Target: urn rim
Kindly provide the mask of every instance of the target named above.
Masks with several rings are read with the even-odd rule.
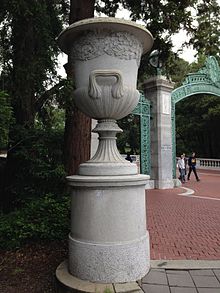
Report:
[[[127,20],[111,17],[96,17],[94,18],[89,18],[81,20],[72,24],[60,33],[57,39],[59,47],[64,53],[69,54],[69,49],[73,40],[77,38],[82,32],[86,30],[105,29],[111,29],[117,32],[122,30],[126,32],[133,33],[137,39],[139,39],[143,45],[143,54],[147,53],[152,48],[154,40],[152,34],[146,28],[141,25],[129,20]]]

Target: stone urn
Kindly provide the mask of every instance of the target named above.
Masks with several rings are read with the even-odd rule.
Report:
[[[116,147],[116,142],[115,133],[123,131],[116,125],[116,120],[120,119],[131,113],[138,103],[140,94],[136,88],[137,82],[137,74],[142,54],[150,50],[153,43],[153,39],[149,31],[137,24],[132,22],[113,18],[94,18],[80,21],[72,25],[61,33],[58,40],[61,49],[70,56],[70,60],[74,73],[74,81],[76,88],[74,92],[74,101],[77,107],[87,115],[99,121],[93,132],[99,132],[99,138],[100,142],[98,150],[94,157],[88,162],[81,165],[79,169],[79,174],[84,175],[92,174],[97,175],[136,174],[137,170],[136,165],[125,161],[119,153]]]
[[[74,75],[75,90],[73,94],[75,104],[83,113],[99,121],[93,131],[99,133],[99,144],[96,154],[88,161],[80,165],[77,175],[67,177],[71,192],[72,201],[71,208],[71,232],[69,236],[69,246],[68,273],[80,279],[104,283],[126,282],[137,280],[144,276],[149,271],[149,238],[146,226],[145,185],[150,176],[138,174],[136,165],[125,160],[120,154],[116,145],[116,133],[123,131],[117,125],[116,120],[120,119],[132,112],[139,100],[139,93],[136,87],[138,69],[142,55],[151,49],[153,42],[152,36],[148,30],[133,22],[112,18],[94,18],[82,20],[73,24],[61,33],[58,38],[59,47],[69,56]]]

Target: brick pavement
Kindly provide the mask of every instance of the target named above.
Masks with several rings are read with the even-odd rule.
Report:
[[[170,259],[175,260],[182,259],[205,260],[220,260],[220,172],[211,173],[203,170],[199,172],[201,182],[196,182],[193,173],[191,176],[191,180],[182,186],[195,190],[195,197],[177,195],[185,191],[181,188],[177,188],[170,190],[147,190],[147,224],[150,235],[150,239],[151,259]]]

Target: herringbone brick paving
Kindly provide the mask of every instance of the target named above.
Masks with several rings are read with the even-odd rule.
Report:
[[[190,181],[182,186],[195,190],[194,196],[184,196],[178,195],[184,192],[183,188],[178,188],[167,190],[147,190],[147,224],[150,236],[151,259],[167,259],[174,260],[181,259],[204,260],[220,260],[220,172],[214,172],[202,171],[198,173],[202,181],[196,183],[193,173]]]

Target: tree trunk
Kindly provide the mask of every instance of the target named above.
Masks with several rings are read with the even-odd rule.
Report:
[[[90,156],[90,152],[91,130],[91,119],[85,115],[76,108],[74,108],[73,111],[69,110],[66,111],[66,117],[65,134],[64,138],[65,142],[66,153],[65,160],[65,166],[67,171],[69,175],[76,174],[79,164],[86,160],[88,160]]]
[[[94,10],[95,0],[70,0],[70,11],[69,24],[73,24],[72,23],[86,18],[90,18],[94,17]]]
[[[36,113],[34,105],[35,97],[35,89],[34,87],[36,82],[35,77],[34,66],[33,68],[34,60],[35,50],[34,27],[33,20],[29,19],[24,25],[26,28],[25,32],[22,32],[22,40],[21,37],[21,28],[18,21],[13,21],[13,55],[12,59],[13,63],[12,84],[11,89],[12,87],[12,102],[16,123],[25,127],[30,128],[34,125],[34,118]]]
[[[75,107],[72,109],[67,109],[66,112],[65,130],[64,141],[65,139],[64,146],[65,168],[68,175],[76,174],[79,164],[89,159],[90,157],[91,130],[91,119]],[[94,17],[94,8],[95,0],[70,0],[70,10],[69,25],[79,20],[87,18]],[[68,78],[72,77],[71,71],[67,70],[67,74]],[[68,69],[71,66],[67,66]]]

